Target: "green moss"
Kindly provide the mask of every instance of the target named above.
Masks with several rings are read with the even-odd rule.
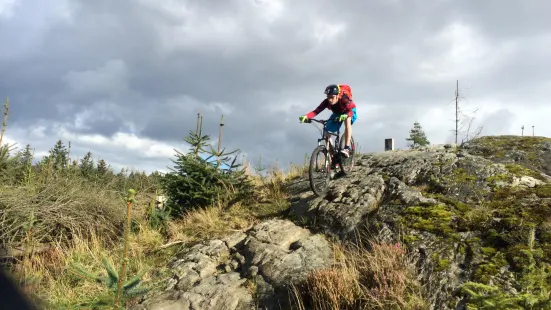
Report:
[[[463,243],[462,242],[459,246],[459,250],[458,248],[460,254],[465,255],[467,252],[467,246]]]
[[[463,168],[455,168],[453,172],[453,181],[459,183],[467,183],[476,181],[477,177],[473,175],[468,172]]]
[[[486,181],[487,182],[494,187],[498,184],[500,183],[498,182],[511,183],[513,180],[513,176],[509,174],[496,174],[498,175],[494,175],[487,178]]]
[[[403,244],[404,242],[406,245],[410,245],[419,240],[421,239],[417,236],[413,235],[406,235],[402,237]]]
[[[544,184],[546,185],[539,186],[531,190],[530,191],[536,194],[538,197],[543,198],[551,198],[551,184]]]
[[[491,259],[487,259],[477,266],[475,270],[474,276],[474,280],[478,282],[488,284],[492,278],[498,274],[501,268],[508,265],[508,263],[503,252],[498,252],[494,249],[486,247],[481,249],[484,254],[485,251],[492,252],[493,257]]]
[[[506,164],[505,167],[509,172],[516,176],[520,177],[524,176],[528,176],[541,180],[545,180],[545,178],[540,173],[522,166],[523,165],[515,164]]]
[[[514,149],[522,151],[533,151],[538,150],[541,145],[546,142],[550,142],[551,138],[524,136],[526,137],[512,136],[491,136],[481,137],[476,139],[472,141],[472,143],[483,147],[488,155],[491,155],[493,150],[494,151],[500,150],[501,151]]]
[[[478,237],[474,237],[472,238],[468,239],[467,238],[466,243],[476,243],[480,242],[480,238]]]
[[[408,207],[405,211],[404,223],[409,227],[419,230],[435,233],[447,236],[452,234],[455,230],[450,225],[451,220],[454,213],[450,211],[448,206],[441,204],[442,205],[430,206],[416,206]]]
[[[478,282],[486,284],[488,284],[493,277],[498,273],[499,269],[496,265],[490,262],[482,262],[476,269],[474,275],[474,279]]]
[[[398,199],[394,199],[389,202],[387,203],[390,205],[396,206],[399,205],[403,205],[403,202],[400,200]]]
[[[441,202],[454,207],[456,211],[457,211],[461,214],[465,213],[467,211],[472,209],[472,205],[459,201],[459,200],[448,197],[442,194],[437,194],[428,193],[426,196],[437,200]]]
[[[446,269],[450,266],[450,261],[447,259],[441,259],[437,262],[435,270],[438,271],[442,271]]]
[[[492,256],[498,251],[495,248],[491,247],[482,247],[481,250],[484,255],[488,256]]]

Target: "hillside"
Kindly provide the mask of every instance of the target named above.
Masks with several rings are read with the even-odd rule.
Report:
[[[334,181],[325,197],[315,197],[310,193],[305,175],[286,184],[291,204],[287,212],[278,219],[267,220],[249,229],[187,248],[170,262],[171,278],[163,294],[149,297],[134,309],[251,309],[251,303],[266,309],[287,309],[291,307],[330,309],[334,305],[349,309],[465,309],[468,304],[473,309],[484,306],[494,309],[545,309],[549,307],[549,265],[551,257],[551,184],[547,183],[551,156],[551,138],[500,136],[479,138],[460,149],[453,146],[430,147],[422,150],[397,151],[359,155],[354,173],[345,178]]]
[[[333,180],[325,197],[315,197],[309,188],[306,169],[296,166],[287,176],[274,168],[263,177],[251,172],[250,166],[243,169],[253,187],[239,200],[221,200],[210,206],[189,210],[180,218],[155,203],[156,194],[164,187],[159,184],[175,184],[187,178],[165,181],[158,175],[100,173],[93,167],[68,166],[56,172],[37,166],[31,176],[12,174],[23,183],[0,186],[0,207],[5,224],[0,231],[3,237],[22,244],[10,265],[13,277],[40,309],[61,309],[104,304],[112,308],[117,285],[108,290],[104,281],[109,272],[116,277],[121,264],[125,265],[128,291],[136,294],[125,296],[124,303],[129,309],[496,309],[549,309],[549,277],[551,257],[551,185],[549,176],[551,164],[551,139],[539,137],[496,136],[479,138],[460,148],[451,145],[357,155],[355,168],[348,176]],[[197,177],[211,177],[215,171],[192,158],[183,156],[178,158]],[[117,192],[137,188],[136,197],[126,201],[132,206],[131,225],[125,225],[126,205]],[[203,199],[214,192],[212,187],[193,194]],[[38,244],[50,246],[29,254],[26,247]],[[185,192],[182,199],[197,199]],[[106,274],[105,263],[112,265]]]

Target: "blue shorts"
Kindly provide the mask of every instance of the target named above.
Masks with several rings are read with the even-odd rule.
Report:
[[[335,120],[332,120],[328,122],[326,127],[327,131],[334,133],[336,133],[340,126],[341,128],[342,124]],[[353,111],[353,115],[351,120],[351,124],[354,124],[357,119],[357,115],[356,108],[353,108],[352,111]],[[329,117],[331,118],[335,118],[339,115],[334,113]]]

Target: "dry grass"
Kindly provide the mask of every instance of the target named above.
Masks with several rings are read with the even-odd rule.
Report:
[[[106,273],[101,260],[105,257],[116,269],[120,265],[123,254],[122,231],[124,226],[125,204],[118,193],[112,190],[112,184],[100,185],[70,175],[66,177],[53,178],[48,182],[38,180],[26,187],[0,187],[0,214],[7,224],[12,223],[12,227],[4,225],[0,232],[15,242],[29,243],[50,242],[56,246],[45,252],[20,258],[11,268],[12,276],[40,309],[72,307],[105,295],[107,290],[100,284],[81,279],[70,272],[69,267],[72,262],[77,262],[93,274]],[[145,215],[152,197],[150,193],[138,193],[137,201],[132,210],[133,223],[129,241],[129,259],[128,272],[130,276],[145,268],[151,268],[143,279],[159,289],[164,285],[155,282],[166,278],[164,274],[167,262],[182,246],[188,246],[202,240],[221,237],[235,231],[242,231],[261,221],[261,217],[276,213],[288,207],[283,182],[299,174],[296,169],[287,174],[274,168],[264,177],[250,174],[257,187],[254,200],[261,198],[262,203],[247,205],[237,203],[229,207],[221,203],[213,207],[198,209],[189,212],[181,219],[168,221],[166,232],[151,228],[147,222]],[[32,213],[37,220],[31,228],[24,225],[29,217]],[[162,246],[173,243],[178,246]]]
[[[291,164],[287,172],[282,171],[277,165],[272,166],[271,168],[267,169],[264,175],[257,171],[250,162],[244,162],[243,167],[257,189],[255,195],[256,201],[260,203],[286,200],[288,196],[285,190],[285,184],[289,181],[305,175],[307,172],[308,167],[299,165]]]
[[[124,207],[116,193],[106,190],[99,186],[95,186],[75,178],[58,178],[46,183],[30,187],[6,187],[0,188],[0,194],[2,198],[0,202],[0,219],[2,223],[0,230],[0,236],[5,242],[18,243],[28,239],[28,232],[32,233],[32,237],[35,242],[42,242],[64,241],[72,238],[71,231],[82,231],[90,227],[91,223],[96,224],[93,228],[105,238],[114,239],[119,233],[120,227],[124,220]]]
[[[295,299],[299,309],[386,309],[426,309],[421,292],[420,286],[415,279],[415,275],[404,250],[397,245],[369,242],[370,251],[362,247],[334,245],[335,264],[330,268],[317,270],[310,273],[305,283],[298,285],[293,288]]]
[[[32,299],[43,308],[71,307],[94,299],[107,293],[106,289],[100,284],[84,280],[72,274],[68,269],[72,261],[80,264],[93,274],[104,274],[105,270],[102,264],[103,256],[114,266],[119,266],[123,255],[123,245],[110,242],[105,240],[93,230],[81,233],[75,232],[74,237],[69,245],[60,245],[40,255],[35,255],[26,258],[14,266],[12,273],[19,280],[19,284]],[[149,229],[147,225],[143,225],[138,233],[131,235],[128,269],[129,276],[135,274],[139,271],[149,267],[164,268],[161,264],[157,266],[153,265],[153,261],[146,251],[151,248],[163,244],[163,236],[157,231]],[[145,282],[153,280],[150,273],[146,273],[143,279]],[[163,258],[164,263],[168,260],[168,256]]]
[[[256,221],[250,210],[240,204],[235,204],[228,209],[221,205],[202,209],[198,209],[188,212],[182,219],[169,222],[168,232],[170,237],[169,241],[181,240],[187,242],[193,243],[202,240],[211,239],[221,237],[231,232],[243,230],[249,227]]]
[[[484,203],[482,204],[473,206],[473,207],[465,212],[464,217],[465,220],[469,226],[485,229],[490,225],[494,213],[497,212],[497,209],[490,206],[489,204]]]

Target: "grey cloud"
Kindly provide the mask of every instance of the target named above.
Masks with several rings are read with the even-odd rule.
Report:
[[[486,115],[480,123],[483,124],[484,135],[498,135],[501,133],[505,132],[510,128],[512,124],[515,119],[515,115],[507,109],[500,109],[488,115]]]
[[[495,2],[412,1],[351,1],[339,2],[324,0],[297,2],[284,1],[283,12],[277,13],[278,1],[183,1],[184,7],[172,1],[71,1],[72,20],[55,12],[56,2],[48,6],[40,4],[43,14],[33,13],[33,3],[23,3],[12,20],[0,20],[0,40],[14,43],[14,49],[0,58],[0,95],[6,93],[12,100],[11,127],[26,128],[37,123],[45,124],[64,123],[75,133],[101,134],[107,137],[121,131],[136,131],[141,137],[164,141],[186,150],[182,138],[195,126],[196,114],[200,110],[204,117],[205,132],[217,139],[220,114],[225,116],[224,143],[230,149],[239,148],[254,157],[263,154],[268,161],[279,157],[280,162],[298,161],[315,146],[318,131],[298,123],[298,116],[314,109],[323,98],[322,90],[329,83],[347,83],[352,86],[360,117],[353,133],[366,150],[382,150],[383,138],[394,137],[398,146],[403,145],[414,120],[422,116],[427,109],[437,107],[448,109],[454,94],[455,80],[459,78],[462,92],[471,99],[490,98],[505,101],[529,97],[530,102],[543,103],[547,93],[541,85],[547,78],[551,65],[545,52],[550,37],[545,37],[551,23],[545,16],[551,4],[541,1],[526,1],[521,4]],[[442,32],[454,23],[466,26],[476,37],[453,37]],[[148,160],[132,155],[128,160],[134,165],[168,165],[169,161]],[[485,128],[493,128],[494,132],[507,131],[507,126],[490,127],[496,122],[497,116],[484,119]],[[117,151],[98,148],[98,155],[116,159]],[[430,64],[435,72],[442,71],[442,78],[422,69],[423,62]],[[453,58],[444,58],[459,44],[465,45]],[[453,127],[451,119],[435,119],[449,130]],[[329,35],[335,30],[337,35],[325,41],[316,39]],[[483,48],[489,53],[479,57],[476,52]],[[40,143],[23,134],[19,139]],[[462,63],[459,59],[471,54],[471,58]],[[369,112],[374,104],[384,106]]]
[[[114,60],[110,60],[103,66],[95,70],[79,71],[70,71],[62,77],[62,81],[66,83],[72,94],[83,96],[88,96],[97,94],[114,96],[127,89],[127,73],[128,75],[126,64],[121,59],[116,59]]]
[[[462,2],[461,6],[457,8],[458,12],[463,20],[469,23],[476,25],[483,33],[491,38],[496,42],[504,38],[524,38],[526,35],[531,36],[539,34],[547,33],[550,25],[548,12],[551,10],[551,3],[546,1],[531,0],[519,2],[507,2],[505,6],[503,1],[495,0],[480,2],[472,0]]]

